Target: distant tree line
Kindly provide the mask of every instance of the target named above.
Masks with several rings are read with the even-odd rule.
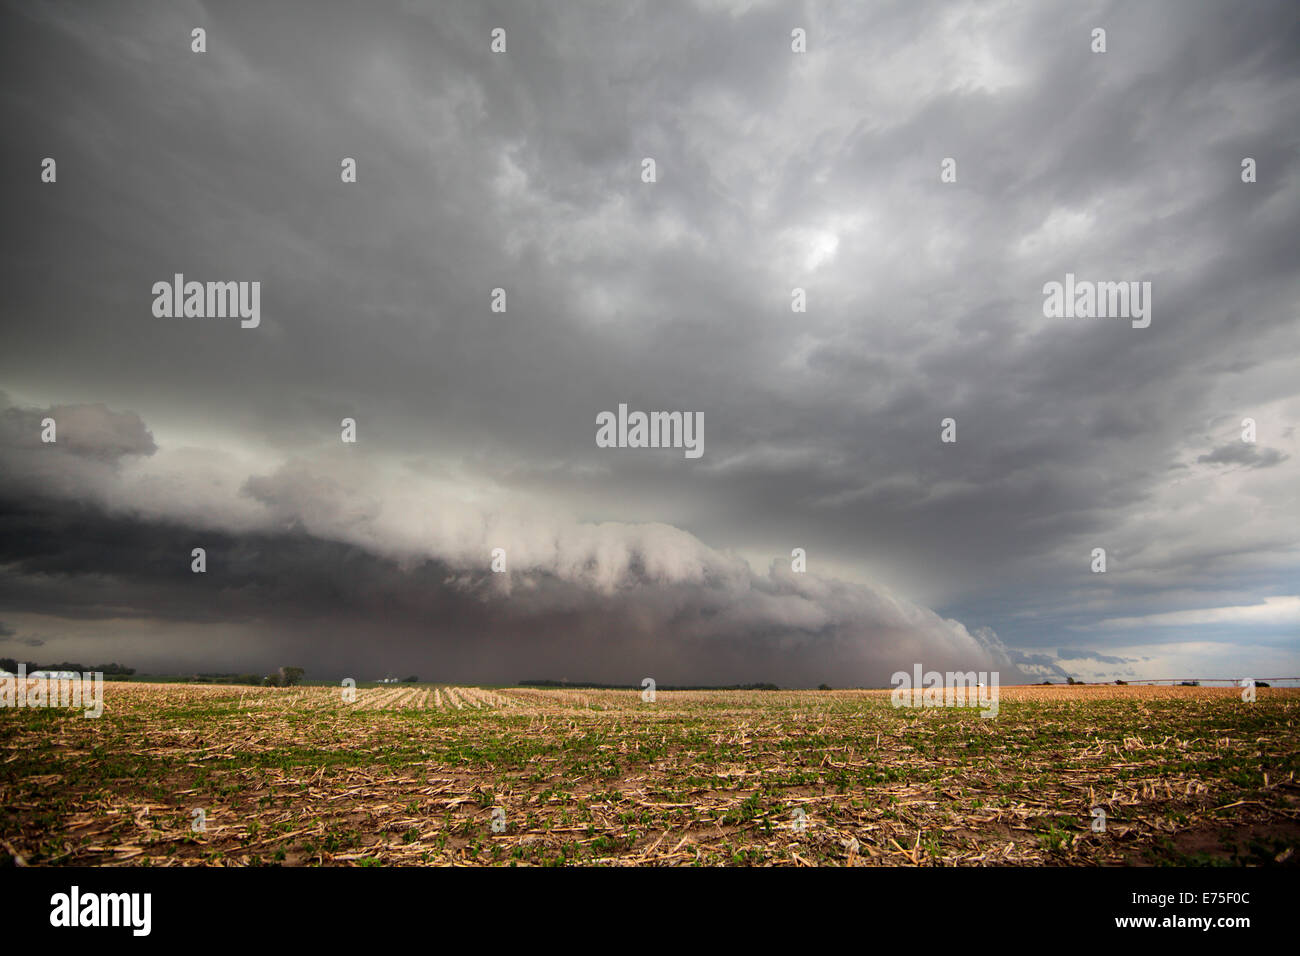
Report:
[[[224,684],[291,687],[299,685],[305,674],[305,668],[294,666],[283,666],[270,675],[228,673],[224,672],[204,672],[191,675],[140,675],[140,679],[160,678],[189,683]],[[102,673],[107,677],[128,677],[136,674],[136,669],[121,665],[115,662],[90,666],[77,662],[63,662],[52,664],[40,664],[28,661],[21,662],[27,674],[37,671],[68,671],[80,673]],[[13,658],[0,658],[0,670],[16,673],[21,663]]]
[[[254,674],[214,673],[199,673],[190,678],[185,678],[186,682],[210,684],[233,685],[263,685],[266,678],[262,675]]]
[[[305,672],[305,668],[294,666],[282,666],[274,673],[269,675],[222,673],[209,672],[171,678],[179,682],[287,687],[300,685]],[[55,664],[38,664],[34,662],[22,662],[27,673],[38,671],[68,671],[80,673],[102,673],[107,677],[126,677],[136,674],[135,668],[126,667],[115,662],[88,667],[78,662],[65,662]],[[0,670],[16,673],[21,663],[12,658],[0,658]]]
[[[611,684],[595,682],[575,682],[547,679],[529,679],[520,681],[518,686],[611,690],[642,690],[640,685]],[[709,690],[719,691],[738,690],[780,690],[779,686],[773,683],[750,683],[731,685],[657,685],[656,690],[675,691],[686,691]]]
[[[115,662],[91,666],[86,666],[78,662],[63,662],[55,664],[38,664],[33,661],[22,662],[26,673],[37,671],[73,671],[83,673],[102,673],[106,676],[110,675],[127,676],[135,673],[135,669],[123,666]],[[21,663],[12,658],[0,658],[0,669],[16,673]]]
[[[304,668],[293,666],[281,666],[277,673],[269,675],[265,678],[265,686],[288,687],[298,685],[305,673]]]
[[[276,672],[268,675],[225,673],[201,673],[181,678],[181,682],[196,683],[247,685],[275,687],[286,687],[299,685],[306,671],[302,667],[285,666],[279,668]]]

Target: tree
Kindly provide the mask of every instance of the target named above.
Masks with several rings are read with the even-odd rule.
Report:
[[[412,675],[405,678],[403,682],[414,683],[419,681],[418,676]]]
[[[291,666],[287,667],[279,667],[280,686],[295,686],[299,684],[305,672],[303,668]]]

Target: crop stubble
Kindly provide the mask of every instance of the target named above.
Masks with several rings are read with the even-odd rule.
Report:
[[[108,683],[102,718],[49,709],[0,711],[0,843],[6,863],[99,865],[410,864],[1090,865],[1148,863],[1295,864],[1300,823],[1297,730],[1300,689],[1260,688],[1256,703],[1243,703],[1237,690],[1196,687],[1003,687],[998,717],[983,720],[976,710],[892,708],[888,691],[660,691],[652,704],[633,691],[413,685],[359,689],[349,704],[338,688],[245,688],[213,685]],[[1106,832],[1091,832],[1091,808],[1106,811]],[[505,812],[505,831],[493,832],[493,808]],[[191,830],[194,809],[204,810],[205,830]]]

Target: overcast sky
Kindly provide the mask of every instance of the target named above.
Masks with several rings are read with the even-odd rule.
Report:
[[[1294,2],[992,3],[476,3],[4,3],[0,29],[4,291],[0,312],[0,657],[125,663],[143,670],[249,671],[300,663],[314,678],[406,676],[459,681],[572,680],[877,685],[912,667],[999,669],[1003,679],[1300,676],[1300,56],[1300,8]],[[618,407],[702,414],[704,451],[597,447],[597,416]],[[260,319],[156,317],[152,287],[178,273],[193,281],[260,281]],[[1151,282],[1149,328],[1122,318],[1045,317],[1043,285],[1078,280]],[[190,571],[194,547],[206,548],[207,571]],[[341,419],[356,419],[356,443],[341,440]],[[356,159],[357,182],[342,182],[343,158]],[[505,549],[506,573],[491,571],[492,548]],[[807,53],[791,51],[793,29],[806,30]]]

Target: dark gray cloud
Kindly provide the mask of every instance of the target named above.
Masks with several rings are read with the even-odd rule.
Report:
[[[942,655],[948,618],[972,640],[986,627],[1026,660],[1067,640],[1103,657],[1140,659],[1166,632],[1086,630],[1098,621],[1240,605],[1294,593],[1298,500],[1294,250],[1300,242],[1300,13],[1289,3],[811,4],[679,2],[631,7],[404,3],[380,4],[5,5],[2,38],[6,291],[0,358],[5,497],[35,510],[12,541],[4,614],[99,615],[105,635],[173,616],[283,641],[270,609],[319,621],[346,660],[340,593],[399,660],[431,642],[471,671],[524,652],[595,678],[657,659],[722,675],[758,660],[814,681],[839,659],[875,675],[913,627]],[[289,550],[279,604],[239,604],[270,585],[242,584],[213,604],[192,601],[182,579],[154,587],[145,558],[182,568],[196,534],[245,573]],[[618,405],[704,413],[704,458],[595,447],[595,416]],[[179,271],[191,279],[262,281],[262,324],[153,317],[151,285]],[[1153,282],[1153,322],[1043,318],[1041,287],[1065,276]],[[1215,633],[1205,667],[1270,646],[1295,666],[1297,629],[1287,622],[1266,631]],[[404,594],[414,581],[448,603],[384,617],[366,594]],[[311,570],[338,561],[341,547],[368,570],[347,589]],[[509,600],[480,578],[495,546],[512,556]],[[74,532],[94,514],[114,529],[86,561]],[[195,635],[159,632],[148,653],[198,654]],[[59,419],[59,447],[39,446],[36,414]],[[794,547],[807,549],[809,576],[786,580]],[[1244,416],[1258,420],[1258,447],[1238,441]],[[358,420],[358,444],[339,443],[341,418]],[[42,157],[58,158],[58,183],[39,182]],[[792,27],[808,30],[809,53],[790,53]],[[340,183],[342,157],[357,158],[358,183]],[[659,182],[639,182],[642,157],[657,159]],[[208,29],[208,53],[189,52],[193,27]],[[1107,548],[1108,573],[1090,573],[1092,548]],[[487,51],[495,26],[507,29],[507,54]],[[939,442],[940,420],[957,419],[957,444]],[[1092,27],[1107,28],[1108,52],[1089,51]],[[71,562],[50,578],[22,561]],[[939,182],[942,158],[957,159],[957,183]],[[793,287],[807,289],[808,312],[789,311]],[[1258,182],[1240,181],[1244,156],[1258,161]],[[626,636],[598,642],[602,615]],[[508,291],[507,313],[489,309],[495,287]]]
[[[1094,661],[1105,664],[1122,665],[1136,663],[1134,659],[1099,654],[1095,652],[1075,649],[1063,648],[1057,650],[1058,658],[1064,660],[1077,660]]]
[[[1254,468],[1262,468],[1277,465],[1288,457],[1274,448],[1259,449],[1255,444],[1241,442],[1225,444],[1217,448],[1211,453],[1200,456],[1196,459],[1198,463],[1221,464],[1239,464]]]
[[[282,531],[235,535],[122,517],[53,499],[34,505],[7,500],[0,532],[0,604],[20,603],[26,612],[100,623],[100,635],[75,646],[86,653],[120,637],[119,621],[141,618],[217,628],[228,622],[256,622],[275,633],[250,656],[250,663],[269,668],[287,653],[308,655],[315,675],[377,674],[390,666],[417,666],[452,679],[511,681],[538,675],[606,679],[650,671],[666,682],[779,680],[798,686],[827,680],[877,686],[918,658],[941,668],[995,667],[1010,676],[1018,673],[992,632],[969,633],[961,625],[869,589],[772,568],[765,576],[702,550],[697,556],[714,563],[695,574],[677,575],[664,562],[670,549],[697,546],[675,529],[621,529],[603,544],[613,545],[639,531],[645,536],[607,587],[596,568],[532,567],[503,576],[433,558],[398,561],[351,544],[315,536],[300,524]],[[165,638],[147,649],[152,660],[182,668],[205,659]],[[206,572],[193,573],[188,556],[196,542],[206,550]]]
[[[47,444],[52,445],[51,452],[111,462],[132,455],[152,455],[157,449],[153,438],[137,414],[112,411],[102,404],[92,405],[57,405],[45,409],[9,407],[0,408],[0,442],[10,448],[37,449]],[[7,400],[0,393],[0,403],[7,405]]]

